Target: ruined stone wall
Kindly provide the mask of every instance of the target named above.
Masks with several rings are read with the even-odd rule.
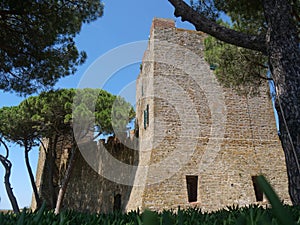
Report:
[[[99,162],[98,168],[93,167],[83,155],[81,151],[77,150],[75,156],[75,166],[71,173],[71,177],[68,186],[63,202],[62,207],[63,208],[86,212],[111,212],[115,210],[119,210],[124,211],[131,191],[132,185],[125,185],[106,178],[96,169],[101,167]],[[54,199],[51,198],[51,188],[48,181],[49,177],[49,162],[47,159],[45,151],[40,150],[40,154],[39,159],[36,180],[37,178],[37,186],[42,199],[45,200],[49,208],[54,208],[52,201],[56,201],[60,185],[64,176],[68,164],[70,159],[70,141],[64,140],[64,142],[58,142],[56,148],[55,173],[53,177],[54,191]],[[105,160],[101,154],[101,149],[117,160],[126,164],[136,166],[138,163],[138,152],[134,150],[136,143],[128,137],[122,144],[119,140],[113,137],[109,137],[106,143],[102,139],[98,143],[93,141],[86,143],[84,147],[78,147],[96,154],[92,156],[98,162]],[[32,201],[32,208],[35,209],[35,201]],[[48,141],[45,141],[46,148],[49,148]],[[129,183],[134,181],[128,176]],[[118,176],[123,176],[119,172]]]
[[[55,207],[56,199],[58,194],[61,178],[64,174],[68,162],[70,149],[71,149],[70,140],[69,136],[54,136],[48,139],[44,138],[42,144],[39,149],[39,156],[36,175],[36,183],[39,194],[42,200],[46,202],[46,206],[51,209]],[[36,209],[36,202],[33,194],[33,196],[31,207],[32,209]]]
[[[239,96],[233,90],[223,87],[219,84],[209,66],[204,60],[203,51],[203,33],[175,28],[174,21],[163,19],[154,19],[151,30],[149,44],[142,63],[142,69],[137,81],[137,116],[139,127],[140,158],[139,165],[146,165],[144,170],[137,170],[135,185],[142,185],[132,190],[127,210],[134,209],[138,207],[158,210],[175,208],[179,205],[183,207],[197,206],[207,211],[216,210],[229,205],[237,204],[241,206],[255,203],[266,204],[266,198],[256,197],[254,188],[255,184],[252,179],[259,174],[264,174],[278,193],[281,199],[289,203],[288,189],[284,155],[277,134],[271,101],[268,95],[268,83],[261,87],[261,95],[256,97]],[[188,188],[190,193],[197,196],[191,196],[191,202],[188,198]],[[196,185],[190,179],[197,179]]]

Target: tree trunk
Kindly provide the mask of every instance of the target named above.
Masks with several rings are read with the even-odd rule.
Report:
[[[297,29],[291,15],[292,10],[287,0],[263,0],[264,12],[268,27],[267,42],[267,47],[269,63],[270,68],[277,92],[276,107],[279,117],[280,138],[285,155],[289,184],[289,192],[293,205],[300,205],[300,169],[299,165],[300,153],[300,56],[299,39],[297,33]]]
[[[58,142],[58,136],[55,134],[53,137],[49,138],[48,150],[46,155],[46,159],[48,163],[48,179],[49,197],[49,202],[51,209],[54,209],[56,200],[56,194],[54,188],[54,181],[53,183],[54,178],[55,160],[55,155],[54,151],[56,150],[57,140]]]
[[[56,215],[60,213],[60,211],[65,193],[66,193],[67,188],[71,175],[73,169],[75,164],[75,156],[77,147],[75,143],[74,145],[75,140],[73,140],[72,148],[71,150],[71,154],[68,166],[65,173],[64,178],[62,182],[61,186],[59,190],[58,196],[56,204],[56,207],[54,212]]]
[[[6,191],[8,195],[10,201],[14,212],[17,213],[19,213],[20,212],[18,204],[15,196],[11,187],[10,180],[11,168],[12,164],[11,163],[8,159],[1,155],[0,156],[0,160],[3,165],[5,169],[5,173],[4,180]]]
[[[35,198],[37,206],[37,208],[38,210],[41,206],[41,202],[38,192],[34,177],[31,166],[29,160],[29,152],[30,150],[25,145],[25,162],[30,179],[31,184]]]

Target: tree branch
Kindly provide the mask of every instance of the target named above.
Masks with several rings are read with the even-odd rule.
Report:
[[[41,145],[44,150],[45,154],[47,154],[47,150],[43,141],[38,137],[37,138]]]
[[[196,30],[201,31],[210,35],[220,40],[230,44],[253,50],[259,51],[266,55],[267,51],[265,41],[265,35],[259,35],[261,36],[247,34],[230,29],[220,25],[210,20],[198,13],[182,0],[167,0],[174,6],[175,10],[174,15],[177,17],[181,17],[181,21],[187,21],[191,23],[195,26]]]
[[[269,67],[263,64],[258,62],[259,61],[252,60],[245,54],[243,54],[240,50],[239,52],[241,55],[242,56],[248,61],[256,65],[257,66],[261,67],[265,69],[268,69]]]
[[[269,77],[264,77],[258,73],[256,73],[256,74],[260,79],[273,81],[273,78]]]
[[[6,153],[5,159],[8,159],[9,155],[9,149],[5,142],[0,138],[0,141],[3,145],[5,147]]]
[[[98,133],[98,134],[94,136],[92,140],[94,141],[96,139],[103,133],[101,132]]]

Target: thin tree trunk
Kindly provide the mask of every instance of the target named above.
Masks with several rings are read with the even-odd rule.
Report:
[[[48,150],[46,160],[47,158],[48,164],[48,184],[49,192],[50,198],[49,196],[50,204],[51,208],[54,209],[56,200],[56,194],[54,190],[54,181],[53,183],[54,175],[55,161],[54,154],[55,149],[56,151],[57,140],[58,142],[58,137],[55,133],[54,137],[51,137],[49,140]]]
[[[6,191],[8,195],[10,201],[14,212],[17,213],[19,213],[20,212],[18,204],[15,196],[11,187],[10,180],[9,182],[10,177],[12,164],[11,163],[8,159],[9,155],[9,149],[5,142],[0,138],[0,143],[3,144],[4,147],[6,151],[6,155],[4,158],[4,156],[0,154],[0,160],[3,165],[5,169],[4,184],[5,182]]]
[[[5,169],[5,173],[4,180],[6,191],[8,195],[10,201],[14,212],[17,213],[19,213],[20,212],[16,197],[15,196],[12,189],[10,182],[11,167],[12,165],[10,161],[6,158],[4,156],[0,155],[0,160],[3,165]]]
[[[30,149],[26,146],[25,147],[25,162],[30,179],[31,184],[35,198],[37,206],[37,208],[38,210],[41,206],[41,202],[38,192],[34,177],[31,166],[29,160],[29,153]]]
[[[76,140],[73,140],[72,148],[71,150],[71,154],[68,166],[65,173],[64,178],[63,180],[59,191],[57,200],[56,205],[55,212],[54,212],[56,215],[60,213],[61,208],[64,196],[66,192],[67,188],[71,175],[73,169],[75,164],[75,158],[76,150],[77,148],[75,143],[73,142]]]
[[[55,134],[47,139],[49,140],[47,150],[45,148],[44,144],[42,144],[46,154],[46,161],[47,171],[46,175],[47,185],[47,191],[46,195],[42,194],[42,198],[45,198],[47,205],[49,208],[54,209],[56,205],[57,198],[57,194],[55,190],[55,184],[56,186],[55,180],[56,160],[56,149],[59,137],[58,134]]]
[[[265,16],[269,30],[267,36],[267,48],[270,68],[277,92],[276,107],[279,117],[280,136],[283,149],[285,154],[288,177],[289,185],[289,192],[293,205],[300,205],[300,168],[299,164],[300,154],[300,55],[299,40],[296,27],[291,16],[291,8],[287,0],[264,0],[263,3]]]

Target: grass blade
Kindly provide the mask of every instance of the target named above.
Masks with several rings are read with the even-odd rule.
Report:
[[[264,176],[261,175],[257,177],[257,181],[261,189],[265,194],[272,206],[272,209],[274,213],[274,215],[278,220],[281,224],[286,225],[293,225],[297,224],[293,221],[291,213],[283,206],[279,198],[273,189]]]

